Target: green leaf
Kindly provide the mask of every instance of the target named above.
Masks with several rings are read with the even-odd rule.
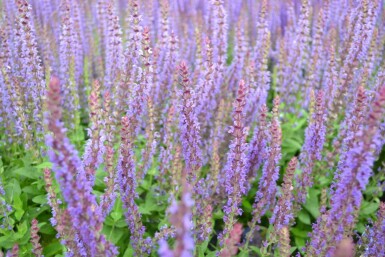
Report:
[[[113,243],[113,244],[117,244],[118,242],[122,237],[127,230],[125,229],[121,229],[116,227],[104,226],[103,228],[103,232],[106,236],[107,234],[107,239]]]
[[[198,246],[199,252],[198,250],[199,257],[204,257],[205,255],[205,254],[209,241],[207,240],[205,241]]]
[[[51,170],[52,166],[52,163],[50,162],[44,162],[40,164],[35,167],[39,169],[50,168]]]
[[[218,210],[214,213],[213,214],[213,218],[217,220],[220,219],[222,219],[224,215],[223,211],[220,209]]]
[[[32,186],[27,186],[22,188],[22,191],[28,194],[34,195],[38,195],[42,194],[42,191],[37,189],[38,188],[34,185],[30,185]]]
[[[376,212],[379,207],[379,203],[375,202],[366,202],[366,201],[361,205],[360,215],[364,215],[368,216]]]
[[[121,199],[120,201],[119,199],[115,202],[113,211],[111,212],[111,216],[114,221],[116,221],[120,220],[123,216],[123,211]]]
[[[295,227],[291,229],[291,233],[296,237],[305,238],[309,237],[308,236],[309,231],[304,230],[296,227]]]
[[[44,256],[47,257],[54,256],[54,255],[62,252],[63,246],[57,241],[55,241],[44,247],[43,252]]]
[[[260,254],[261,252],[259,247],[254,246],[250,246],[250,249],[255,253]]]
[[[25,212],[23,208],[23,203],[19,195],[16,195],[14,196],[13,207],[15,211],[15,218],[19,221],[20,221],[22,217]]]
[[[9,234],[2,236],[0,236],[0,247],[7,248],[11,248],[14,244],[14,233],[9,233]]]
[[[24,236],[28,231],[27,221],[24,220],[24,222],[18,225],[17,226],[17,233],[16,233],[14,238],[16,239],[20,239],[24,237]]]
[[[316,218],[320,215],[319,206],[319,201],[318,197],[319,191],[315,189],[311,188],[309,190],[308,197],[304,206],[305,209],[315,218]]]
[[[311,225],[311,219],[310,215],[305,211],[303,210],[299,213],[298,218],[302,223],[307,225]]]
[[[39,174],[35,168],[30,166],[28,167],[24,167],[14,170],[13,173],[17,174],[24,177],[32,179],[36,179],[39,178]]]
[[[123,257],[129,257],[134,256],[134,251],[131,245],[132,244],[129,244],[125,252],[124,253]]]
[[[146,196],[144,203],[140,204],[139,207],[139,211],[142,215],[145,214],[150,214],[154,211],[159,209],[159,207],[156,202],[151,191],[150,190]]]
[[[247,199],[243,199],[242,201],[242,205],[244,212],[252,212],[252,206],[248,200]]]
[[[47,202],[47,196],[45,195],[38,195],[40,196],[33,197],[32,200],[34,202],[40,204],[46,204]]]
[[[44,222],[40,224],[38,225],[40,225],[39,230],[39,232],[43,234],[54,235],[57,233],[55,229],[52,227],[50,223]]]
[[[296,245],[299,250],[303,248],[304,246],[305,248],[306,243],[305,239],[300,237],[295,237],[294,240]]]
[[[19,195],[21,194],[21,190],[20,186],[19,181],[15,179],[11,179],[7,184],[4,189],[5,189],[6,195],[9,201],[12,202],[15,195]]]

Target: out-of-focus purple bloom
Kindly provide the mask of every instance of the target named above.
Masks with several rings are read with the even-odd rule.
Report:
[[[193,223],[191,217],[191,209],[194,204],[191,194],[188,189],[186,184],[183,181],[184,185],[184,190],[182,194],[181,200],[178,204],[175,199],[169,209],[170,216],[171,214],[170,220],[175,229],[175,243],[174,250],[170,250],[166,242],[163,240],[160,241],[160,248],[158,252],[161,257],[192,257],[194,249],[195,244],[192,235],[192,231]]]

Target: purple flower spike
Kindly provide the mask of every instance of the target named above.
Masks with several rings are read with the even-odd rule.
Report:
[[[247,158],[246,160],[247,146],[246,139],[247,133],[247,129],[245,126],[245,107],[249,89],[249,88],[242,79],[238,86],[237,96],[234,102],[233,117],[233,124],[230,128],[229,132],[232,136],[227,157],[227,163],[223,170],[224,176],[225,191],[228,199],[226,204],[223,209],[225,214],[223,219],[225,223],[225,227],[224,230],[220,236],[221,252],[226,250],[227,245],[223,245],[229,237],[232,230],[237,220],[237,216],[241,215],[242,211],[239,207],[243,196],[246,192],[246,172]]]
[[[66,136],[66,129],[61,121],[62,115],[62,111],[60,105],[60,89],[59,80],[52,76],[48,93],[48,108],[49,112],[46,120],[48,128],[52,133],[46,136],[46,144],[50,149],[48,154],[53,165],[53,170],[59,183],[64,198],[68,205],[68,209],[74,226],[89,256],[116,256],[116,248],[110,243],[105,238],[101,233],[102,225],[101,215],[98,211],[96,199],[91,190],[91,185],[86,178],[86,175],[77,152]]]

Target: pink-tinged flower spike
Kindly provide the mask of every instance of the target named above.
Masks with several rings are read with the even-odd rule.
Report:
[[[152,65],[153,63],[152,56],[152,52],[150,40],[150,32],[148,27],[143,28],[141,39],[142,48],[139,52],[139,60],[143,66],[143,68],[136,65],[138,64],[133,64],[132,69],[132,74],[136,77],[131,78],[132,86],[130,90],[132,94],[129,105],[128,116],[135,118],[131,121],[134,122],[131,128],[135,133],[131,135],[136,136],[139,132],[140,127],[142,124],[142,117],[148,110],[152,104],[153,99],[150,99],[151,95],[150,93],[153,89],[153,81],[154,73]],[[139,169],[139,174],[143,173]]]
[[[316,99],[312,99],[313,103],[310,104],[314,107],[314,111],[310,112],[309,124],[305,131],[305,140],[300,157],[300,165],[302,172],[299,177],[298,181],[299,183],[297,193],[297,203],[305,203],[306,199],[307,192],[307,188],[312,186],[313,182],[312,174],[314,166],[316,162],[321,160],[322,156],[321,154],[325,140],[326,132],[326,120],[325,111],[324,94],[322,90],[317,93]]]
[[[257,172],[262,164],[264,159],[266,158],[266,149],[267,143],[269,139],[269,135],[267,123],[266,119],[268,110],[265,104],[260,107],[260,112],[257,126],[255,127],[252,138],[249,144],[249,148],[247,160],[247,164],[246,168],[248,181],[252,182],[256,178]]]
[[[284,227],[290,226],[293,219],[293,207],[292,209],[293,203],[293,180],[298,161],[296,157],[293,157],[288,164],[283,178],[283,182],[280,193],[278,202],[274,209],[273,214],[270,220],[270,223],[274,224],[274,228],[276,232],[277,232]]]
[[[7,252],[6,257],[19,257],[19,246],[20,245],[16,244],[12,247],[12,250]]]
[[[32,250],[33,254],[37,257],[42,257],[43,255],[42,253],[43,249],[39,241],[40,241],[40,237],[38,234],[39,230],[38,225],[38,221],[35,219],[32,220],[31,231],[31,239],[30,239],[32,246]]]
[[[71,220],[85,248],[90,256],[116,256],[116,248],[104,238],[101,232],[103,224],[101,219],[101,215],[98,211],[96,199],[92,192],[92,188],[86,177],[86,175],[77,152],[65,134],[66,130],[61,120],[62,116],[59,81],[56,77],[52,77],[49,86],[47,105],[48,111],[46,120],[49,130],[53,133],[46,136],[46,143],[50,150],[48,153],[50,160],[53,164],[53,169],[68,207],[68,211],[71,216]]]
[[[99,156],[100,162],[104,162],[105,166],[105,170],[107,173],[107,177],[103,180],[106,184],[106,188],[103,195],[101,195],[99,208],[100,207],[103,219],[108,215],[112,208],[115,202],[117,186],[115,181],[116,179],[115,158],[114,141],[113,131],[114,127],[114,120],[111,116],[112,110],[111,102],[111,98],[109,92],[104,93],[104,108],[102,112],[103,130],[102,128],[99,146],[101,150],[99,152]]]
[[[102,107],[100,101],[100,94],[101,88],[99,82],[95,81],[92,88],[89,99],[89,106],[90,114],[89,112],[90,127],[88,130],[88,134],[90,138],[87,142],[85,148],[83,159],[83,163],[87,178],[93,185],[95,177],[96,170],[100,163],[98,159],[100,149],[99,145],[100,143],[100,123],[101,113]]]
[[[165,240],[160,240],[158,254],[162,257],[193,257],[193,252],[195,244],[192,236],[192,232],[193,222],[191,218],[191,211],[194,201],[192,200],[191,191],[185,177],[181,179],[183,180],[182,185],[183,191],[180,202],[176,202],[175,199],[169,209],[170,217],[170,223],[174,226],[175,230],[175,241],[174,250],[171,250]]]
[[[261,218],[269,208],[271,210],[275,203],[276,192],[277,190],[276,186],[276,182],[279,176],[279,162],[281,158],[281,148],[282,134],[279,121],[278,112],[280,101],[278,95],[274,100],[272,112],[273,116],[270,127],[270,137],[271,137],[269,146],[267,146],[266,159],[264,162],[262,170],[262,175],[260,179],[259,184],[258,190],[255,197],[255,202],[253,206],[252,219],[251,223],[249,224],[250,230],[246,237],[246,248],[255,231],[257,223],[258,225]]]
[[[153,81],[154,73],[152,63],[152,52],[150,44],[150,33],[149,28],[143,28],[142,39],[142,48],[143,46],[142,61],[144,66],[143,71],[144,95],[144,101],[145,99],[147,104],[146,109],[147,113],[146,126],[146,144],[145,148],[142,153],[142,157],[141,164],[138,168],[137,177],[138,179],[142,180],[151,166],[155,152],[157,143],[157,134],[155,131],[155,125],[154,106],[153,97],[150,93],[153,89]]]
[[[141,215],[135,202],[137,195],[136,189],[137,185],[136,174],[136,169],[135,165],[132,138],[132,130],[130,127],[132,124],[131,120],[126,116],[122,118],[121,140],[120,153],[117,170],[117,178],[119,182],[121,199],[122,199],[123,205],[126,210],[125,214],[127,223],[131,233],[130,242],[134,250],[136,256],[147,256],[151,250],[151,246],[147,245],[143,237],[145,232],[145,228],[142,223],[141,219]]]
[[[62,210],[59,205],[60,201],[57,196],[53,187],[53,183],[50,169],[44,169],[44,174],[45,188],[47,192],[47,197],[48,203],[51,207],[52,217],[50,220],[51,225],[56,229],[58,233],[56,237],[61,238],[61,243],[65,246],[67,250],[67,254],[71,256],[85,256],[85,254],[82,255],[79,249],[78,243],[75,239],[76,232],[75,231],[69,215],[68,210]]]
[[[234,256],[238,253],[238,249],[242,234],[243,230],[242,228],[242,224],[238,223],[236,223],[233,228],[228,239],[227,239],[225,244],[228,246],[228,247],[218,255],[221,257],[230,257]]]
[[[220,253],[226,251],[227,247],[226,242],[237,220],[237,216],[241,215],[242,211],[239,207],[243,196],[246,192],[246,170],[245,170],[247,162],[246,156],[247,152],[247,142],[246,144],[247,129],[245,126],[245,107],[249,89],[249,88],[242,79],[238,86],[237,96],[234,102],[233,111],[233,125],[230,129],[229,132],[232,136],[227,157],[227,162],[223,171],[225,178],[224,177],[225,190],[227,197],[227,202],[224,208],[224,212],[225,214],[223,219],[225,224],[224,230],[219,237],[221,248]]]
[[[385,239],[385,203],[381,201],[377,215],[377,219],[373,226],[367,230],[364,234],[361,239],[363,246],[365,250],[362,256],[368,257],[377,256],[385,256],[385,243],[384,245]]]
[[[276,237],[278,241],[278,248],[281,255],[286,257],[290,256],[290,245],[289,228],[294,219],[293,214],[293,203],[294,199],[293,194],[293,181],[294,175],[297,165],[297,158],[293,157],[290,161],[286,169],[283,179],[283,183],[281,187],[281,191],[278,198],[279,198],[277,203],[274,208],[273,215],[270,220],[270,223],[274,225],[274,229],[271,237]]]
[[[181,97],[181,102],[179,107],[180,115],[180,123],[181,139],[183,155],[185,160],[185,167],[187,174],[187,180],[194,186],[197,181],[198,173],[201,167],[202,163],[201,163],[200,134],[199,135],[200,129],[199,124],[197,119],[196,108],[196,96],[194,91],[192,88],[189,76],[189,72],[185,62],[182,62],[178,67],[180,79],[180,83],[182,88],[179,94]]]
[[[216,67],[213,61],[213,47],[211,41],[208,39],[206,39],[203,49],[205,57],[204,61],[202,65],[203,69],[202,71],[203,75],[197,82],[201,85],[202,91],[199,95],[199,100],[197,103],[197,114],[200,119],[202,123],[202,127],[204,130],[208,124],[209,126],[214,114],[215,103],[211,101],[215,100],[214,84],[215,70]]]
[[[219,185],[219,180],[223,178],[219,177],[226,174],[220,174],[221,168],[221,156],[220,152],[221,148],[221,144],[225,136],[224,133],[226,124],[225,126],[224,122],[228,107],[225,105],[231,105],[231,103],[226,103],[224,99],[221,99],[221,102],[219,103],[218,112],[215,120],[214,125],[213,133],[211,137],[212,138],[211,163],[210,161],[211,169],[210,176],[213,180],[212,185],[212,193],[211,200],[213,204],[218,200],[221,200],[214,196],[218,196],[221,195],[220,191],[224,188]]]
[[[385,84],[380,88],[375,100],[372,104],[365,126],[360,129],[355,135],[357,139],[346,155],[346,165],[339,167],[343,170],[337,171],[338,176],[334,192],[332,192],[331,201],[331,208],[326,213],[326,219],[322,215],[313,226],[313,231],[311,234],[311,239],[307,247],[307,252],[309,256],[323,256],[330,257],[334,254],[336,247],[345,236],[346,231],[351,231],[356,221],[356,213],[360,207],[362,199],[362,193],[365,189],[370,177],[372,174],[372,166],[375,159],[374,150],[383,143],[378,136],[379,127],[385,112]]]
[[[105,63],[104,86],[106,91],[110,92],[113,100],[115,98],[116,90],[115,82],[119,81],[120,69],[122,66],[123,49],[122,44],[122,33],[119,22],[119,19],[115,11],[112,3],[108,3],[107,6],[107,14],[106,12],[107,26],[106,50]]]
[[[17,0],[16,2],[19,16],[17,22],[17,26],[19,30],[16,34],[17,38],[15,38],[21,45],[20,57],[21,73],[24,79],[22,85],[22,86],[25,91],[25,100],[32,115],[29,119],[29,121],[32,125],[31,131],[35,131],[38,135],[43,132],[43,126],[42,103],[42,99],[45,95],[45,84],[43,70],[41,64],[41,60],[38,54],[38,48],[33,25],[32,26],[33,19],[31,11],[31,7],[26,0]],[[39,136],[35,138],[40,140]]]

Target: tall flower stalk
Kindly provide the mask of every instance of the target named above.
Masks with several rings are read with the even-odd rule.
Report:
[[[232,140],[230,143],[226,166],[224,168],[223,172],[225,189],[228,199],[226,204],[223,209],[225,214],[223,219],[225,223],[224,231],[220,235],[220,242],[221,248],[220,252],[226,251],[227,246],[225,243],[229,236],[237,220],[237,216],[242,215],[242,209],[239,207],[241,202],[242,197],[246,192],[246,157],[247,145],[246,141],[247,129],[245,126],[245,116],[244,109],[249,88],[242,79],[241,79],[237,92],[237,96],[234,102],[233,111],[233,124],[229,131],[232,136]]]

